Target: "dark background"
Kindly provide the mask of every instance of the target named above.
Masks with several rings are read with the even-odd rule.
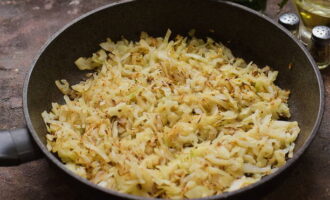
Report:
[[[114,1],[109,0],[0,0],[0,129],[6,129],[26,126],[23,117],[21,96],[24,77],[29,68],[33,58],[49,37],[68,22],[84,13],[98,7]],[[330,114],[330,99],[328,95],[330,91],[330,68],[321,72],[325,83],[326,95],[326,109],[321,127],[316,138],[308,150],[280,184],[276,186],[259,200],[323,200],[330,199],[330,136],[328,132],[330,125],[328,121]],[[20,166],[8,167],[0,167],[0,200],[47,200],[86,199],[78,189],[74,188],[67,178],[55,170],[43,158]],[[267,7],[265,14],[276,20],[278,16],[278,8],[277,3],[281,0],[268,0]],[[288,4],[280,12],[293,11],[292,5]]]

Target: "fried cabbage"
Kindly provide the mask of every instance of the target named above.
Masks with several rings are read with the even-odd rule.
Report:
[[[292,157],[295,141],[299,132],[298,123],[285,120],[291,116],[287,104],[290,91],[279,88],[274,83],[278,74],[267,66],[262,68],[251,62],[247,64],[243,59],[234,57],[229,49],[210,38],[200,39],[194,36],[186,37],[178,35],[170,40],[171,32],[169,29],[164,37],[152,37],[142,31],[140,41],[129,41],[125,39],[115,42],[110,39],[100,44],[101,49],[88,58],[80,57],[75,63],[80,70],[95,70],[86,74],[87,79],[71,86],[67,80],[56,81],[56,85],[64,95],[65,104],[53,103],[51,111],[44,111],[42,115],[48,131],[46,138],[49,151],[56,153],[68,169],[98,185],[124,193],[142,196],[176,199],[205,197],[239,189],[253,183],[270,174],[285,164],[287,159]]]

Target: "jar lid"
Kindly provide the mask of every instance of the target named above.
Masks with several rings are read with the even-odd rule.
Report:
[[[283,14],[279,17],[278,22],[283,26],[289,30],[291,31],[294,30],[298,29],[300,21],[299,16],[294,13],[287,13]]]

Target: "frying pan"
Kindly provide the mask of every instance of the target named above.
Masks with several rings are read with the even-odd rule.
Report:
[[[0,161],[1,165],[16,164],[37,158],[37,148],[55,166],[78,182],[111,198],[146,199],[141,197],[121,193],[100,187],[76,175],[67,169],[56,156],[48,151],[46,147],[46,128],[40,114],[45,110],[49,110],[52,102],[63,102],[63,96],[56,87],[54,81],[60,79],[66,79],[72,84],[79,82],[85,73],[77,69],[73,63],[79,56],[87,56],[99,49],[98,44],[109,37],[117,41],[123,35],[130,40],[137,40],[140,32],[145,31],[154,36],[163,36],[169,27],[174,34],[185,34],[192,29],[196,29],[198,37],[209,36],[229,47],[237,57],[241,57],[249,61],[253,61],[260,66],[269,65],[275,70],[279,71],[277,84],[282,88],[291,90],[289,104],[292,114],[291,120],[297,120],[302,131],[297,139],[293,158],[289,159],[286,164],[273,174],[265,177],[260,181],[239,190],[202,199],[229,199],[255,189],[266,183],[283,172],[299,158],[310,144],[315,136],[320,123],[324,108],[324,92],[323,83],[319,72],[312,58],[305,48],[286,30],[265,16],[252,10],[234,3],[215,0],[130,0],[112,4],[99,8],[84,15],[70,23],[52,37],[44,46],[34,61],[24,83],[23,98],[24,114],[28,129],[22,129],[0,132]]]

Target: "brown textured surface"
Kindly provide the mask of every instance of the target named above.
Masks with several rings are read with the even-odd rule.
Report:
[[[22,108],[21,93],[24,77],[31,63],[33,58],[38,52],[43,43],[56,31],[71,20],[88,11],[114,1],[112,0],[0,0],[0,114],[0,129],[6,129],[24,126]],[[299,162],[281,185],[277,186],[269,193],[265,196],[261,198],[263,200],[294,199],[305,200],[323,200],[330,199],[330,135],[327,133],[330,128],[330,124],[327,120],[330,115],[330,99],[328,95],[330,91],[330,68],[322,72],[326,88],[326,106],[324,118],[318,135],[308,150],[302,157]],[[45,199],[50,200],[61,199],[83,199],[78,190],[72,190],[67,178],[57,172],[49,166],[45,159],[36,160],[19,166],[9,167],[0,167],[0,200],[20,200]],[[266,13],[275,19],[277,15],[277,8],[276,4],[279,0],[269,0]],[[285,6],[284,11],[292,10],[290,6]]]

